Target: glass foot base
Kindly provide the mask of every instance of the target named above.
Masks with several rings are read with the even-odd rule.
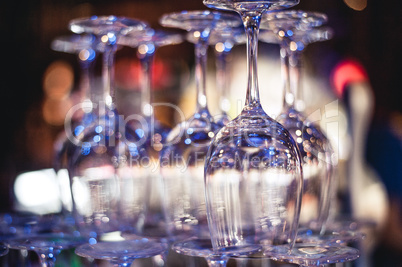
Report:
[[[76,254],[83,257],[90,257],[96,259],[101,259],[108,260],[113,262],[117,262],[121,260],[128,261],[126,260],[132,261],[138,258],[146,258],[154,256],[163,253],[168,247],[164,244],[151,241],[148,239],[144,238],[142,239],[137,239],[120,241],[110,242],[101,242],[94,244],[86,244],[79,247],[75,250]]]
[[[304,229],[300,229],[297,236],[296,243],[310,243],[326,245],[334,245],[345,244],[349,242],[352,242],[364,239],[365,235],[361,232],[348,230],[333,230],[327,229],[324,233],[320,233],[318,230]]]
[[[172,249],[178,253],[189,256],[204,257],[204,258],[217,257],[222,257],[222,258],[235,256],[246,255],[250,255],[256,253],[261,250],[261,246],[257,245],[249,245],[229,247],[218,251],[213,250],[212,244],[210,239],[189,239],[189,240],[178,242],[172,245]]]
[[[344,246],[333,246],[313,244],[296,244],[293,249],[289,250],[289,246],[285,245],[275,246],[265,249],[264,254],[265,256],[277,261],[281,261],[296,264],[303,266],[322,266],[328,264],[351,261],[356,260],[359,256],[359,250],[350,247]]]

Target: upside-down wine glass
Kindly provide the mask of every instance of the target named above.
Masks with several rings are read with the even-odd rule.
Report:
[[[155,119],[152,101],[153,60],[157,49],[164,46],[178,44],[184,40],[182,34],[159,30],[149,29],[144,32],[134,32],[122,37],[118,42],[122,45],[135,48],[137,56],[140,60],[142,77],[141,78],[141,115],[145,117],[146,123],[144,130],[144,135],[146,139],[146,147],[150,155],[157,153],[156,156],[159,159],[158,153],[161,149],[168,133],[168,128]],[[166,236],[166,227],[162,226],[164,222],[163,215],[163,211],[161,210],[162,202],[160,198],[161,193],[160,176],[160,172],[158,168],[153,171],[150,177],[150,193],[147,200],[149,201],[147,219],[145,223],[145,230],[148,236],[157,236],[159,237]]]
[[[247,1],[237,0],[204,0],[204,4],[209,7],[236,11],[240,14],[245,28],[247,39],[247,51],[248,81],[245,105],[240,115],[223,127],[214,138],[209,149],[205,167],[205,184],[208,221],[214,253],[223,253],[226,249],[235,250],[251,244],[260,244],[270,246],[285,244],[289,250],[295,242],[300,211],[303,180],[300,155],[296,144],[288,131],[281,125],[266,114],[260,103],[257,73],[257,60],[258,36],[261,17],[264,12],[286,8],[297,4],[298,0],[277,1],[273,0]]]
[[[150,155],[153,161],[155,156],[159,160],[159,152],[163,146],[169,130],[168,128],[155,119],[154,108],[152,101],[152,92],[153,66],[155,54],[157,49],[164,46],[178,44],[183,41],[183,34],[159,30],[149,29],[144,32],[133,32],[121,37],[118,44],[136,49],[136,54],[140,61],[141,67],[141,115],[145,117],[146,122],[144,130],[144,135],[146,139],[146,148]],[[159,168],[155,168],[149,178],[149,195],[147,199],[148,207],[146,220],[144,224],[144,235],[151,237],[158,238],[164,241],[167,236],[165,222],[162,209],[161,186],[162,188]],[[127,239],[137,236],[130,233],[121,234]],[[166,263],[166,254],[161,253],[162,261]]]
[[[337,183],[336,178],[332,178],[330,182],[329,194],[328,199],[329,203],[326,212],[327,219],[325,221],[325,216],[321,217],[323,225],[319,228],[320,224],[314,221],[305,229],[301,233],[299,230],[299,236],[306,234],[310,235],[310,229],[320,230],[320,239],[321,241],[329,243],[347,243],[361,240],[365,237],[364,233],[360,231],[364,225],[364,224],[357,222],[343,219],[333,218],[333,214],[330,215],[332,202],[337,190]],[[292,64],[289,65],[293,74],[290,77],[294,85],[299,88],[295,91],[299,93],[296,99],[299,104],[300,102],[299,108],[301,108],[300,112],[303,113],[303,108],[305,107],[303,99],[303,89],[301,80],[302,76],[301,73],[303,65],[302,54],[307,45],[313,43],[331,39],[333,35],[333,30],[328,27],[320,27],[318,28],[314,28],[306,32],[302,33],[301,41],[296,45],[300,47],[296,52],[291,51]],[[336,168],[334,160],[332,157],[327,159],[330,163],[332,168]],[[315,127],[319,129],[320,127],[311,122],[309,126],[313,128]],[[323,136],[330,145],[330,142],[324,134]],[[329,150],[330,154],[334,153],[330,150]]]
[[[56,140],[54,146],[54,161],[53,166],[58,177],[60,185],[60,191],[62,203],[62,214],[69,218],[71,209],[71,191],[68,185],[68,175],[66,170],[67,158],[66,152],[72,150],[67,147],[74,145],[75,138],[87,127],[95,120],[92,110],[91,93],[91,89],[93,85],[93,73],[95,59],[98,51],[101,47],[100,45],[97,46],[96,38],[91,35],[78,35],[74,34],[69,36],[60,36],[55,38],[51,44],[51,48],[56,51],[77,55],[77,59],[80,67],[80,79],[77,92],[77,102],[69,111],[66,115],[64,126],[65,128],[62,134]]]
[[[317,126],[309,122],[303,114],[304,103],[300,97],[300,59],[302,50],[310,43],[328,38],[330,33],[327,29],[317,29],[312,27],[321,26],[327,19],[325,14],[300,11],[284,11],[264,15],[261,24],[261,28],[270,28],[278,38],[281,48],[281,57],[284,86],[284,109],[277,119],[292,134],[299,148],[302,160],[304,177],[303,197],[300,217],[302,226],[309,228],[299,230],[298,241],[290,252],[284,246],[269,247],[264,251],[265,255],[277,260],[281,260],[298,264],[302,266],[313,266],[353,260],[359,256],[358,250],[344,246],[339,246],[340,235],[326,234],[326,222],[328,217],[332,182],[332,157],[333,153],[329,141]],[[272,41],[272,37],[269,33],[260,35],[261,40]]]
[[[289,130],[299,147],[303,159],[304,181],[303,197],[300,222],[301,226],[297,239],[331,243],[343,243],[363,238],[360,233],[346,229],[328,227],[327,221],[329,217],[330,205],[336,181],[333,180],[333,152],[329,140],[318,126],[308,120],[303,112],[305,107],[302,95],[303,94],[301,84],[302,53],[306,46],[311,43],[330,39],[333,31],[329,28],[317,27],[327,20],[325,14],[301,11],[289,11],[276,14],[269,14],[262,20],[262,28],[269,26],[270,30],[261,32],[260,40],[269,43],[279,42],[281,49],[281,60],[283,75],[284,92],[283,109],[277,120]]]
[[[195,78],[197,94],[196,98],[196,111],[190,118],[180,123],[170,132],[160,157],[160,165],[164,190],[164,207],[169,234],[176,240],[180,236],[209,236],[207,224],[204,191],[203,171],[206,154],[211,141],[219,127],[215,122],[208,109],[206,91],[206,66],[208,42],[211,31],[226,27],[236,27],[242,23],[236,15],[217,12],[207,11],[186,11],[164,15],[160,20],[162,26],[180,28],[192,33],[197,40],[195,44]]]
[[[73,203],[73,212],[76,223],[83,234],[93,236],[95,240],[102,234],[120,230],[128,230],[141,232],[146,211],[145,202],[146,204],[148,170],[144,167],[149,159],[145,150],[142,145],[144,142],[129,125],[129,118],[125,119],[116,110],[114,98],[114,60],[117,43],[119,37],[131,31],[144,31],[148,26],[142,21],[122,17],[108,16],[94,17],[88,18],[83,18],[72,20],[69,25],[71,30],[76,33],[84,33],[94,35],[104,47],[102,75],[103,87],[95,87],[97,100],[92,102],[92,107],[97,119],[77,137],[77,143],[68,154],[68,165]]]
[[[138,238],[140,239],[127,240],[116,242],[101,242],[94,244],[86,244],[79,247],[75,250],[76,254],[82,257],[87,257],[95,259],[107,260],[115,266],[124,267],[131,266],[134,260],[140,258],[146,258],[150,257],[155,256],[164,252],[167,248],[166,244],[159,243],[155,243],[145,238]]]
[[[328,20],[325,14],[292,10],[267,14],[262,18],[261,28],[267,27],[277,36],[281,50],[281,65],[284,88],[283,109],[277,120],[291,133],[297,144],[301,153],[304,174],[303,178],[304,182],[300,222],[301,226],[305,226],[313,221],[317,224],[316,229],[325,233],[325,223],[328,217],[329,210],[330,190],[333,175],[332,160],[333,153],[329,141],[318,127],[309,122],[302,113],[304,102],[300,97],[301,91],[299,87],[299,80],[300,72],[297,66],[301,63],[300,56],[301,52],[307,44],[303,41],[303,37],[307,37],[311,28],[320,26]],[[268,37],[266,41],[270,42],[269,31],[268,34],[260,34],[260,40],[264,40],[264,37]]]
[[[96,45],[94,36],[88,35],[72,35],[70,36],[61,36],[54,39],[51,44],[51,48],[56,51],[73,54],[76,53],[80,68],[80,80],[77,93],[81,110],[75,110],[67,124],[68,129],[65,129],[65,135],[72,134],[76,136],[80,134],[85,127],[89,125],[92,121],[90,110],[90,108],[85,109],[84,103],[91,101],[91,84],[93,76],[93,64],[96,57],[96,52],[94,48]],[[55,147],[56,147],[56,160],[55,165],[56,172],[64,167],[63,160],[66,143],[68,136],[64,136],[56,141]]]

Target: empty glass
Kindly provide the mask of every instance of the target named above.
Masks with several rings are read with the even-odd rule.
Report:
[[[63,136],[56,141],[55,146],[55,168],[56,172],[62,168],[65,168],[65,153],[66,147],[69,143],[68,135],[77,136],[87,126],[92,122],[93,118],[91,117],[90,108],[85,109],[85,103],[91,102],[91,86],[93,75],[93,64],[96,57],[96,52],[94,49],[96,46],[96,40],[94,36],[88,35],[73,35],[69,36],[61,36],[54,39],[51,44],[51,48],[56,51],[68,53],[72,54],[76,54],[80,67],[80,79],[78,91],[79,99],[77,104],[82,105],[77,109],[73,108],[73,114],[66,115],[71,119],[65,125],[66,128]]]
[[[76,222],[83,234],[98,238],[100,234],[118,230],[128,230],[141,232],[146,211],[146,204],[149,158],[143,146],[144,142],[136,133],[136,129],[132,129],[129,122],[132,118],[125,118],[117,112],[114,102],[114,78],[113,74],[114,56],[117,46],[117,41],[120,36],[132,31],[144,31],[147,26],[144,22],[132,19],[111,16],[99,17],[95,16],[90,18],[76,19],[70,22],[70,29],[76,33],[85,33],[94,35],[104,47],[103,58],[103,87],[94,88],[99,91],[99,100],[91,105],[97,119],[77,137],[77,143],[68,154],[68,168],[73,200],[73,211]]]
[[[166,144],[161,152],[160,165],[164,189],[164,206],[169,233],[174,236],[196,234],[202,236],[209,236],[206,215],[203,172],[205,157],[212,138],[219,129],[208,109],[206,91],[206,62],[209,36],[214,30],[226,27],[234,27],[239,26],[241,22],[236,15],[207,11],[184,11],[165,15],[159,20],[163,26],[181,28],[190,32],[198,40],[195,44],[195,77],[197,92],[196,111],[190,118],[176,126],[168,135]]]
[[[157,49],[164,46],[178,44],[184,40],[182,34],[159,30],[149,29],[144,32],[134,32],[120,38],[119,43],[122,45],[135,48],[137,56],[140,60],[142,77],[141,78],[141,114],[144,118],[146,122],[143,134],[146,139],[145,148],[149,153],[153,162],[152,166],[158,166],[157,161],[159,158],[159,152],[163,146],[168,133],[168,128],[156,120],[153,111],[153,105],[151,100],[152,90],[151,86],[153,74],[152,68],[155,54]],[[161,188],[162,188],[159,168],[154,168],[149,178],[150,191],[147,197],[148,205],[148,211],[144,230],[147,236],[153,236],[157,237],[166,236],[166,228],[164,224],[164,220],[162,208],[162,201],[163,203]]]
[[[315,266],[325,263],[333,263],[354,260],[360,255],[358,250],[344,246],[339,246],[338,241],[339,236],[329,234],[332,238],[329,242],[328,238],[323,238],[329,211],[329,205],[331,197],[333,153],[331,146],[328,140],[318,127],[309,122],[301,112],[304,107],[304,103],[300,97],[300,78],[300,55],[307,44],[320,35],[317,29],[311,28],[321,26],[327,19],[325,14],[301,11],[283,11],[264,15],[261,22],[261,27],[268,28],[274,32],[280,41],[282,65],[284,84],[284,107],[282,113],[277,118],[289,131],[296,141],[301,155],[304,176],[303,197],[300,217],[303,227],[309,226],[308,230],[299,230],[298,241],[291,250],[286,246],[265,247],[264,254],[272,259],[295,263],[301,266]],[[321,40],[316,38],[315,41]],[[267,36],[269,40],[272,38]]]
[[[214,138],[209,149],[205,169],[205,185],[208,220],[214,252],[219,253],[228,249],[233,250],[240,249],[250,244],[262,244],[268,246],[286,244],[289,250],[295,242],[300,210],[303,180],[300,155],[296,143],[287,130],[264,112],[260,103],[257,73],[257,51],[259,27],[262,14],[267,11],[296,5],[299,1],[244,1],[222,0],[204,0],[204,4],[210,7],[221,9],[234,10],[240,14],[245,28],[247,39],[247,51],[248,81],[245,105],[240,115],[223,127]]]
[[[303,38],[307,39],[310,30],[314,27],[320,26],[327,21],[325,14],[291,10],[267,14],[262,18],[261,28],[267,27],[275,33],[280,41],[282,66],[284,81],[284,106],[282,112],[276,119],[291,133],[297,144],[301,153],[304,175],[304,180],[303,197],[300,218],[300,223],[304,226],[314,221],[318,231],[325,231],[325,223],[328,217],[330,198],[330,187],[333,182],[332,179],[333,168],[332,164],[333,152],[329,141],[319,128],[315,125],[309,122],[302,113],[304,102],[300,97],[301,89],[299,85],[300,81],[300,55],[307,43]]]

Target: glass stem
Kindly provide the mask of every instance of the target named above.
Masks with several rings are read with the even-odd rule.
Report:
[[[195,58],[196,62],[195,71],[195,78],[197,94],[196,113],[201,113],[208,112],[206,92],[206,66],[207,58],[208,42],[210,31],[210,29],[206,29],[201,32],[200,36],[197,43],[195,45]]]
[[[229,94],[229,82],[227,72],[228,72],[227,63],[227,59],[230,52],[229,50],[227,51],[221,51],[215,50],[216,62],[216,81],[217,89],[221,92],[220,97],[220,109],[225,115],[230,109],[230,102],[228,98]]]
[[[259,27],[261,18],[261,14],[256,14],[250,15],[244,14],[246,15],[242,15],[243,23],[244,24],[247,38],[247,62],[248,68],[247,72],[248,78],[247,90],[246,99],[246,105],[245,109],[249,110],[261,107],[260,103],[258,83],[257,68],[258,41]]]
[[[150,53],[140,54],[138,52],[138,57],[140,58],[142,78],[141,79],[141,111],[147,120],[151,118],[153,113],[152,107],[151,104],[151,94],[152,72],[152,66],[154,58],[154,53]]]
[[[86,59],[88,60],[82,60],[79,58],[78,60],[80,64],[81,71],[80,86],[79,85],[81,101],[82,102],[86,100],[90,100],[94,98],[91,97],[92,92],[91,90],[92,86],[93,72],[93,65],[94,60]]]
[[[281,68],[281,72],[283,87],[284,96],[283,99],[283,106],[285,109],[292,108],[294,104],[295,99],[294,101],[295,95],[294,97],[293,93],[290,88],[289,65],[289,54],[287,44],[285,40],[281,42],[280,49]]]
[[[116,49],[115,45],[111,44],[107,44],[105,47],[105,50],[103,54],[102,78],[103,84],[103,96],[102,101],[105,101],[106,105],[111,108],[115,108],[113,107],[114,101],[114,65],[115,49]]]
[[[300,112],[304,110],[305,106],[303,99],[303,94],[301,86],[301,70],[302,66],[301,53],[300,51],[292,51],[289,56],[289,70],[290,86],[290,90],[291,90],[294,97],[294,106],[296,110]]]

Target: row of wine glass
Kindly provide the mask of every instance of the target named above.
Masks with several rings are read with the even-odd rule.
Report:
[[[106,259],[125,267],[136,258],[152,256],[163,253],[171,243],[177,252],[189,255],[205,256],[211,266],[224,266],[229,257],[253,254],[262,251],[265,257],[308,266],[357,259],[358,251],[343,244],[358,237],[356,233],[343,229],[334,229],[327,223],[334,182],[331,144],[319,128],[306,120],[302,112],[303,102],[299,97],[299,84],[301,53],[309,43],[328,39],[332,32],[326,28],[318,28],[328,20],[324,14],[300,11],[266,12],[275,9],[283,9],[297,4],[296,0],[280,1],[265,1],[235,4],[229,0],[212,0],[203,2],[208,6],[238,11],[240,15],[215,11],[185,11],[163,15],[159,22],[164,26],[184,29],[189,32],[187,39],[195,44],[197,103],[195,114],[168,132],[155,121],[151,105],[150,81],[152,58],[157,47],[182,42],[183,36],[153,30],[143,21],[112,16],[77,19],[70,22],[70,30],[83,35],[74,39],[58,39],[53,44],[53,49],[78,54],[84,74],[81,88],[84,98],[80,118],[72,120],[57,152],[56,169],[67,168],[70,180],[74,219],[81,236],[92,238],[90,243],[81,246],[75,251],[81,256]],[[216,122],[208,110],[205,77],[208,46],[218,42],[226,44],[220,55],[221,61],[235,44],[247,43],[248,80],[245,107],[235,119],[230,121],[222,115],[222,121]],[[114,56],[119,44],[138,48],[144,73],[142,111],[145,119],[141,126],[119,115],[114,99]],[[257,66],[257,46],[259,41],[280,43],[284,86],[284,109],[277,122],[269,117],[261,107],[258,89]],[[103,56],[103,86],[95,87],[91,82],[90,69],[98,52]],[[160,190],[161,214],[151,214],[147,208],[151,190]],[[125,241],[104,242],[103,236],[118,230]],[[149,167],[156,157],[159,165],[158,171],[152,172]],[[153,158],[155,144],[163,145],[159,153]],[[151,241],[143,235],[153,235]],[[264,29],[259,37],[259,26]]]

